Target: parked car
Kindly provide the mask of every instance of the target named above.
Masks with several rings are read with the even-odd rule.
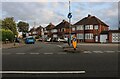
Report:
[[[53,43],[54,42],[58,42],[58,38],[52,38]]]
[[[63,38],[52,38],[52,41],[55,42],[67,42],[67,39]]]
[[[27,38],[26,36],[25,43],[28,44],[32,44],[30,43],[34,44],[35,42],[35,38],[32,36],[28,36]]]
[[[44,39],[43,38],[39,38],[38,42],[39,40],[41,43]]]
[[[53,40],[51,38],[47,38],[46,40],[47,42],[51,42]]]
[[[58,42],[68,42],[63,38],[58,38]]]

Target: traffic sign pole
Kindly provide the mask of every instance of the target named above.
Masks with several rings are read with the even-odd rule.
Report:
[[[69,44],[68,42],[69,46],[71,46],[71,22],[72,14],[70,10],[70,0],[69,3],[69,11],[68,15],[69,21],[69,42],[68,40]]]

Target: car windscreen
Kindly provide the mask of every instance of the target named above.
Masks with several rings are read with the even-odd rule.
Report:
[[[26,39],[35,39],[32,37],[28,38]]]

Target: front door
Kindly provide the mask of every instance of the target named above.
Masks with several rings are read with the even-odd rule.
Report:
[[[98,42],[98,36],[95,36],[95,42]]]

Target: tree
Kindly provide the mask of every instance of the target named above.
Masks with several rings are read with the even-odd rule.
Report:
[[[17,32],[16,24],[13,17],[9,17],[5,18],[2,22],[2,28],[6,30],[11,30],[12,31],[14,35],[15,35],[19,34]]]
[[[0,32],[2,32],[2,39],[0,40],[5,41],[7,40],[5,39],[7,39],[12,42],[14,39],[14,35],[12,31],[10,30],[0,29]]]
[[[20,21],[17,25],[18,29],[18,31],[24,33],[28,32],[29,28],[29,24],[25,22]]]

